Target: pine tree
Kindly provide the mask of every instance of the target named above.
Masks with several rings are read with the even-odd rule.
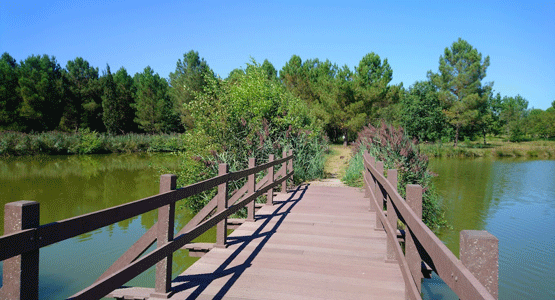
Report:
[[[119,110],[118,99],[116,91],[116,87],[109,65],[107,65],[106,76],[104,77],[103,84],[102,104],[103,112],[103,122],[106,128],[107,132],[111,134],[115,134],[119,132],[122,125],[121,119],[121,114]]]
[[[487,101],[491,90],[491,84],[482,85],[481,81],[486,75],[486,70],[490,63],[489,55],[483,60],[481,54],[466,41],[459,38],[457,42],[454,42],[450,48],[445,48],[444,55],[440,56],[439,64],[439,73],[435,74],[430,71],[427,75],[431,80],[440,90],[439,97],[446,108],[444,111],[447,118],[454,127],[455,133],[454,145],[456,148],[463,127],[476,128],[481,119],[481,115],[484,110],[483,106],[487,105]]]

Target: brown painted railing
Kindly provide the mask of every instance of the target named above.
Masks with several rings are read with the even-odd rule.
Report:
[[[387,171],[387,179],[384,175],[384,164],[364,152],[364,179],[366,196],[370,198],[370,211],[376,211],[376,230],[385,230],[388,238],[386,262],[397,262],[400,266],[404,280],[407,299],[421,299],[421,282],[424,272],[428,266],[439,275],[446,284],[462,299],[498,299],[498,240],[492,235],[485,231],[477,231],[465,230],[460,232],[460,261],[422,221],[422,188],[418,185],[406,185],[406,202],[399,194],[397,190],[397,170],[393,169]],[[399,234],[403,237],[403,232],[398,230],[398,220],[404,223],[405,249],[404,254],[398,240]]]
[[[230,173],[226,164],[219,165],[219,176],[181,188],[176,190],[176,175],[168,174],[160,176],[160,194],[102,210],[44,225],[39,225],[39,203],[32,201],[17,201],[5,205],[5,234],[0,237],[0,260],[4,260],[3,269],[3,285],[0,291],[0,299],[38,299],[38,281],[39,249],[44,247],[153,210],[158,208],[158,221],[102,275],[90,286],[70,297],[69,299],[100,299],[156,264],[156,279],[154,292],[151,297],[166,298],[171,292],[172,254],[212,227],[217,225],[217,238],[216,247],[225,247],[227,218],[243,207],[247,206],[248,214],[247,221],[254,221],[254,199],[267,193],[267,204],[271,206],[273,199],[273,189],[281,185],[281,191],[286,192],[286,181],[293,178],[293,154],[291,149],[288,154],[284,150],[282,159],[275,160],[271,154],[267,163],[256,166],[254,158],[249,160],[249,169]],[[218,194],[196,215],[184,226],[174,238],[175,201],[218,187]],[[228,196],[228,182],[246,178],[248,183]],[[267,175],[256,184],[255,180],[256,174],[267,170]],[[145,255],[141,256],[156,241],[158,248]],[[274,167],[282,164],[281,169],[274,174]]]

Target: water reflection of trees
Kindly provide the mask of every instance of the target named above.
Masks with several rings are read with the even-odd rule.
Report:
[[[109,155],[65,156],[41,156],[8,158],[0,161],[0,204],[21,200],[29,200],[38,201],[41,205],[41,224],[57,221],[136,200],[158,193],[159,185],[159,168],[175,166],[178,162],[177,156],[164,154],[113,154]],[[156,211],[153,217],[145,216],[145,225],[152,226]],[[124,230],[133,219],[117,223]],[[3,232],[3,219],[0,219],[0,228]]]
[[[485,226],[485,221],[488,215],[492,201],[493,190],[492,185],[493,160],[489,159],[461,159],[451,158],[449,159],[434,159],[430,161],[430,166],[433,172],[439,175],[434,179],[434,183],[442,199],[442,204],[445,211],[446,218],[453,229],[441,230],[440,237],[453,252],[457,256],[459,252],[459,232],[466,229],[479,230],[483,230]]]
[[[96,176],[100,173],[105,172],[110,172],[116,170],[126,170],[130,171],[141,170],[152,168],[157,169],[168,168],[176,166],[179,161],[179,156],[169,153],[134,153],[130,154],[85,155],[51,156],[44,155],[34,156],[3,158],[0,162],[0,179],[23,179],[32,176],[37,176],[49,178],[56,178],[68,176],[78,176],[88,178]]]

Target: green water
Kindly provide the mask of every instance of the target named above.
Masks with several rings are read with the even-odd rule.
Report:
[[[444,230],[437,235],[457,257],[459,254],[459,232],[466,229],[477,230],[486,230],[499,238],[499,299],[555,299],[555,161],[527,160],[459,159],[435,159],[430,162],[430,169],[439,175],[433,180],[442,198],[447,220],[453,226],[453,230]],[[435,279],[424,282],[423,289],[426,299],[458,299],[440,280]]]
[[[163,172],[163,168],[176,168],[180,158],[171,154],[111,154],[109,155],[63,156],[45,156],[6,158],[0,158],[0,203],[3,207],[5,203],[21,200],[32,200],[40,203],[40,223],[45,224],[110,207],[157,194],[159,189],[159,175]],[[157,213],[153,211],[41,249],[39,270],[39,299],[62,299],[70,296],[91,284],[144,233],[156,222]],[[187,256],[187,250],[180,250],[174,254],[173,267],[175,277],[198,259]],[[154,287],[154,267],[126,284],[132,286]],[[180,229],[192,216],[187,210],[177,208],[176,213],[176,229]],[[215,242],[215,228],[196,240]],[[3,211],[0,221],[0,229],[3,233]]]

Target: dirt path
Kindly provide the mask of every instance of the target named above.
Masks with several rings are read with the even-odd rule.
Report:
[[[324,176],[326,177],[320,180],[311,182],[311,184],[315,185],[334,186],[344,186],[340,179],[344,176],[351,154],[351,148],[347,146],[339,145],[330,145],[330,150],[328,154],[326,154],[326,158],[324,170]]]

